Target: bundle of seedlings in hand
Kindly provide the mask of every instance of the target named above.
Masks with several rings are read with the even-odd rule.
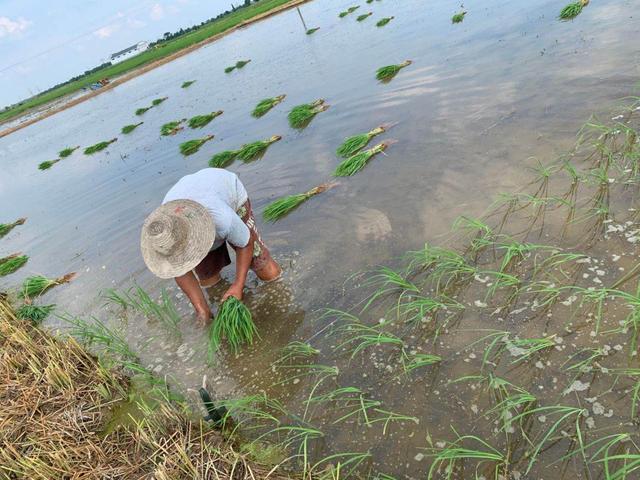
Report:
[[[55,308],[55,304],[38,306],[30,304],[25,304],[16,310],[16,316],[21,319],[25,320],[29,320],[35,324],[40,324],[51,312]]]
[[[128,134],[135,130],[137,127],[143,124],[143,122],[140,122],[136,124],[130,124],[123,127],[122,126],[121,133],[126,134]]]
[[[458,23],[462,22],[466,14],[466,11],[460,11],[452,16],[452,23]]]
[[[383,142],[369,149],[360,152],[342,161],[333,173],[334,176],[349,176],[353,175],[362,169],[374,155],[384,151],[390,144],[390,142]]]
[[[319,27],[314,27],[316,28],[311,28],[306,31],[307,36],[308,35],[311,35],[320,29]]]
[[[238,352],[242,344],[252,344],[255,337],[259,337],[256,327],[252,319],[252,315],[246,306],[239,300],[232,296],[226,299],[221,305],[215,318],[209,330],[209,355],[211,360],[212,355],[217,351],[223,339],[226,338],[235,354]]]
[[[288,214],[308,199],[333,187],[336,183],[324,183],[310,190],[305,193],[286,196],[279,199],[268,205],[263,212],[263,216],[266,221],[274,222]]]
[[[559,18],[562,20],[568,20],[572,19],[576,17],[580,14],[582,10],[589,2],[589,0],[580,0],[569,4],[564,7],[559,14]]]
[[[373,14],[373,12],[368,12],[368,13],[360,15],[355,19],[359,22],[363,21]]]
[[[309,124],[315,115],[328,109],[330,106],[325,104],[323,99],[318,99],[312,103],[299,105],[295,107],[289,112],[288,117],[289,123],[292,128],[304,128]]]
[[[16,271],[23,266],[27,262],[29,257],[26,255],[20,255],[19,253],[16,253],[0,259],[0,276],[5,276],[10,274]]]
[[[235,63],[235,68],[240,69],[244,67],[244,66],[250,62],[251,62],[250,58],[249,60],[243,60],[237,61],[236,65]]]
[[[270,138],[266,140],[262,141],[258,141],[243,145],[237,152],[237,157],[241,159],[242,161],[247,162],[257,159],[263,156],[266,151],[271,144],[281,140],[282,137],[278,135],[275,135]]]
[[[76,273],[70,273],[55,279],[51,279],[40,275],[29,277],[25,279],[19,293],[19,297],[29,302],[33,298],[41,295],[52,287],[70,282],[74,277]]]
[[[186,121],[186,119],[183,119],[179,121],[174,121],[166,123],[161,127],[161,136],[169,136],[174,135],[184,128],[181,125],[182,122]]]
[[[231,164],[235,159],[238,156],[239,150],[227,150],[214,155],[209,162],[209,166],[213,168],[224,168]]]
[[[361,134],[349,137],[347,137],[339,147],[336,152],[339,157],[346,158],[353,155],[366,146],[373,137],[383,133],[386,131],[387,126],[382,125],[366,133]]]
[[[56,159],[54,160],[44,161],[39,164],[38,167],[39,170],[47,170],[51,168],[52,166],[60,161],[60,159]]]
[[[106,148],[112,143],[116,142],[118,138],[113,138],[112,140],[100,142],[89,147],[85,148],[84,153],[86,155],[90,155],[102,150]]]
[[[157,106],[164,102],[164,101],[168,99],[168,97],[161,97],[163,98],[158,98],[153,100],[152,102],[152,106]]]
[[[186,156],[191,155],[197,152],[204,143],[214,138],[213,134],[207,136],[200,139],[196,139],[185,142],[180,145],[180,152]]]
[[[135,115],[140,116],[142,115],[152,108],[153,107],[140,107],[142,108],[138,108],[135,112]]]
[[[220,109],[219,111],[213,112],[209,114],[204,115],[200,115],[192,117],[188,122],[189,127],[193,129],[197,128],[201,128],[205,126],[209,123],[215,118],[224,112]]]
[[[376,25],[378,27],[382,27],[388,24],[391,20],[395,18],[396,17],[393,16],[389,17],[385,17],[377,22]]]
[[[193,84],[194,82],[195,84],[195,80],[191,80],[193,81],[185,81],[181,86],[181,88],[187,88]]]
[[[259,102],[254,109],[252,113],[252,117],[259,118],[263,116],[274,107],[285,99],[286,95],[280,95],[278,96],[264,99]]]
[[[19,225],[23,225],[26,221],[26,218],[19,218],[19,219],[12,223],[6,224],[0,223],[0,238],[4,237],[6,235],[15,227]]]
[[[65,158],[71,155],[76,149],[81,148],[78,146],[74,147],[68,147],[62,150],[58,153],[58,156],[61,158]]]
[[[383,67],[379,68],[376,73],[376,77],[379,81],[383,82],[387,82],[394,78],[401,69],[412,64],[412,60],[407,60],[400,64],[394,65],[390,65]]]
[[[351,6],[353,7],[349,7],[346,11],[341,12],[339,15],[340,18],[342,18],[352,13],[360,7],[358,6]]]

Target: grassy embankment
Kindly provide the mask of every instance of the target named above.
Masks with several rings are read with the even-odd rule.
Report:
[[[30,98],[18,104],[7,110],[0,112],[0,123],[16,117],[31,109],[41,106],[67,95],[78,91],[103,78],[113,78],[168,56],[205,40],[210,37],[222,33],[239,25],[243,22],[291,2],[291,0],[261,0],[260,2],[238,10],[220,19],[207,24],[193,32],[191,32],[173,40],[168,41],[120,63],[104,68],[82,78],[45,93]]]

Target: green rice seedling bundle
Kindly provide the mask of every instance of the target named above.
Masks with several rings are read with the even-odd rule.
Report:
[[[22,225],[26,222],[26,218],[19,218],[19,219],[12,223],[4,224],[5,223],[0,223],[0,238],[1,238],[7,235],[11,230],[17,226]]]
[[[358,6],[351,6],[353,7],[349,7],[346,11],[341,12],[339,15],[340,18],[342,18],[352,13],[360,7]]]
[[[383,82],[387,82],[393,79],[398,73],[401,69],[412,64],[412,60],[407,60],[401,64],[391,65],[385,66],[378,69],[376,73],[376,77],[379,81]]]
[[[466,14],[466,11],[460,11],[452,16],[452,23],[461,23],[463,20]]]
[[[382,125],[366,133],[361,134],[349,137],[347,137],[339,147],[336,152],[339,157],[347,158],[353,155],[366,146],[373,137],[381,134],[386,131],[386,127]]]
[[[112,140],[100,142],[91,146],[85,148],[84,153],[86,155],[90,155],[103,150],[108,147],[111,143],[117,142],[117,138],[113,138]]]
[[[152,102],[152,106],[157,106],[164,102],[164,101],[168,99],[168,97],[161,97],[163,98],[158,98],[153,100]]]
[[[393,19],[394,19],[394,16],[390,16],[392,17],[385,17],[378,21],[376,24],[377,27],[382,27],[386,25]]]
[[[76,150],[80,147],[78,146],[74,147],[69,147],[65,148],[58,153],[58,156],[61,158],[65,158],[69,156]]]
[[[223,339],[228,341],[234,353],[238,352],[243,344],[252,344],[255,337],[259,338],[256,326],[253,321],[251,313],[248,309],[241,301],[234,297],[229,297],[222,303],[214,320],[209,330],[209,350],[210,358],[218,349]]]
[[[370,4],[373,3],[373,0],[366,0],[366,3]]]
[[[209,162],[209,166],[213,168],[224,168],[230,165],[238,156],[239,150],[227,150],[214,155]]]
[[[360,152],[342,161],[335,170],[333,174],[335,176],[351,176],[358,172],[363,168],[364,168],[371,158],[377,154],[383,152],[389,146],[390,142],[383,142],[369,149]]]
[[[235,71],[236,66],[234,65],[235,66],[230,66],[225,68],[224,71],[226,73],[231,73],[234,69]]]
[[[270,138],[266,140],[262,141],[258,141],[243,145],[237,152],[237,157],[241,160],[245,162],[249,162],[257,159],[263,156],[268,148],[271,144],[281,140],[282,137],[278,135],[275,135]]]
[[[38,166],[39,171],[40,170],[47,170],[60,161],[60,159],[53,159],[55,160],[50,160],[41,162]]]
[[[314,27],[316,28],[311,28],[306,31],[307,36],[308,35],[311,35],[320,29],[319,27]]]
[[[259,102],[254,109],[251,115],[256,118],[260,118],[285,99],[286,95],[280,95],[278,96],[264,99]]]
[[[75,273],[70,273],[60,277],[52,279],[39,275],[29,277],[25,279],[19,293],[19,297],[28,301],[43,294],[52,287],[64,284],[70,282],[75,277]]]
[[[329,107],[323,99],[319,99],[309,104],[303,104],[296,106],[289,112],[288,117],[289,123],[292,128],[305,128],[309,124],[316,114],[327,110]]]
[[[359,22],[363,21],[373,14],[373,12],[368,12],[368,13],[360,15],[355,19]]]
[[[29,320],[35,324],[39,324],[52,312],[55,307],[55,304],[47,305],[43,305],[39,306],[30,304],[25,304],[16,310],[16,316],[21,319],[25,320]]]
[[[182,89],[187,88],[193,84],[194,82],[195,84],[195,80],[191,80],[189,81],[185,81],[181,86]]]
[[[205,126],[218,116],[219,116],[224,112],[221,110],[208,114],[204,115],[200,115],[192,117],[188,122],[189,127],[193,129],[197,128],[201,128]]]
[[[236,69],[240,69],[244,67],[247,64],[251,62],[250,58],[249,60],[241,60],[236,62],[235,67]]]
[[[567,5],[560,11],[559,18],[562,20],[570,20],[576,17],[581,13],[583,8],[588,4],[588,0],[580,0],[573,3]]]
[[[19,253],[16,253],[0,259],[0,276],[5,276],[15,272],[16,271],[27,263],[29,257],[26,255],[20,255]]]
[[[135,115],[140,116],[142,115],[152,108],[153,107],[140,107],[142,108],[138,108],[135,112]]]
[[[286,196],[279,199],[273,202],[266,207],[263,213],[263,216],[266,221],[274,222],[285,216],[304,202],[310,198],[331,188],[336,185],[333,183],[326,183],[313,188],[305,193]]]
[[[214,138],[213,134],[208,136],[198,139],[191,140],[183,143],[180,146],[180,151],[183,155],[188,156],[193,154],[197,152],[204,143]]]
[[[126,134],[128,134],[132,132],[139,126],[143,124],[145,122],[138,122],[140,123],[126,125],[121,129],[121,133]]]
[[[184,128],[180,125],[187,119],[183,119],[179,121],[173,121],[165,123],[161,128],[160,132],[162,136],[169,136],[174,135]]]

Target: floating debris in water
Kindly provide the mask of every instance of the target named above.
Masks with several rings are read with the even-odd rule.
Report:
[[[320,27],[314,27],[316,28],[311,28],[306,31],[306,33],[307,35],[311,35],[320,29]]]
[[[215,118],[223,114],[223,110],[219,110],[208,114],[195,116],[189,119],[188,123],[189,127],[193,129],[197,128],[201,128],[205,126],[211,122]]]
[[[200,139],[196,139],[185,142],[180,145],[180,152],[186,156],[191,155],[197,152],[204,143],[214,138],[214,135],[209,135]]]
[[[335,176],[351,176],[358,172],[363,168],[364,168],[371,158],[377,154],[385,151],[387,147],[392,143],[388,141],[387,142],[383,142],[367,150],[362,151],[342,161],[335,170],[333,174]]]
[[[339,157],[346,158],[353,155],[366,146],[373,137],[383,133],[387,130],[384,125],[382,125],[366,133],[361,134],[349,137],[347,137],[339,147],[336,152]]]
[[[26,222],[27,218],[19,218],[19,219],[12,223],[6,224],[0,223],[0,238],[1,238],[7,235],[11,230],[17,226],[22,225]]]
[[[84,153],[86,155],[90,155],[102,150],[106,148],[112,143],[116,142],[118,138],[113,138],[112,140],[100,142],[89,147],[85,148]]]
[[[209,359],[211,360],[218,349],[223,339],[228,341],[234,353],[238,352],[243,344],[252,344],[255,337],[260,338],[258,334],[257,329],[253,321],[251,313],[243,303],[235,297],[231,296],[222,303],[214,320],[209,329]]]
[[[282,137],[278,135],[275,135],[270,138],[266,140],[262,141],[258,141],[243,145],[237,152],[237,157],[243,161],[248,162],[259,158],[264,155],[266,151],[271,144],[281,140]]]
[[[314,188],[304,193],[300,194],[288,195],[273,202],[267,206],[263,212],[263,216],[266,221],[274,222],[285,216],[304,202],[310,198],[331,188],[337,184],[334,183],[325,183]]]
[[[355,19],[359,22],[363,21],[369,17],[369,16],[373,15],[373,12],[368,12],[368,13],[360,15]]]
[[[58,156],[61,158],[65,158],[69,156],[76,150],[81,147],[79,146],[75,146],[77,147],[69,147],[65,148],[58,153]]]
[[[384,82],[388,82],[394,78],[402,68],[404,68],[412,64],[412,60],[407,60],[401,64],[391,65],[385,66],[378,69],[376,73],[376,77],[379,81]]]
[[[51,168],[54,164],[58,163],[61,159],[53,159],[55,160],[50,160],[41,162],[38,166],[39,171],[40,170],[47,170]]]
[[[463,21],[467,12],[465,11],[461,11],[453,15],[451,20],[453,24],[460,23]]]
[[[195,84],[195,80],[191,80],[189,81],[185,81],[181,86],[182,89],[187,88],[193,84],[194,82]]]
[[[383,18],[376,23],[377,28],[378,27],[382,27],[386,25],[392,20],[396,17],[392,16],[391,17],[387,17]]]
[[[251,115],[256,118],[259,118],[263,116],[267,113],[274,107],[283,101],[287,96],[283,94],[278,96],[264,99],[259,102],[254,109]]]
[[[136,124],[130,124],[123,127],[122,126],[121,133],[126,134],[128,134],[132,132],[139,126],[143,124],[145,122],[140,122]]]
[[[559,19],[564,20],[569,20],[573,19],[579,15],[582,11],[585,6],[589,3],[589,0],[579,0],[579,1],[566,5],[561,11],[559,15]]]
[[[316,114],[324,111],[328,109],[329,105],[325,104],[324,99],[319,99],[309,104],[304,104],[296,106],[289,112],[288,117],[289,123],[292,128],[297,128],[299,129],[304,128],[309,125],[309,124]]]
[[[0,259],[0,276],[5,276],[15,272],[16,271],[27,263],[29,257],[26,255],[22,255],[19,253],[15,253]]]
[[[161,136],[170,136],[174,135],[183,129],[181,125],[187,119],[183,119],[179,121],[173,121],[165,123],[161,128],[160,132]]]
[[[21,319],[25,320],[29,320],[35,324],[40,324],[54,309],[56,305],[55,304],[45,305],[38,306],[29,304],[25,304],[16,310],[16,316]]]
[[[70,273],[60,277],[52,279],[40,275],[29,277],[25,279],[19,293],[19,297],[28,301],[36,297],[41,295],[54,286],[61,285],[70,282],[75,277],[76,273]]]

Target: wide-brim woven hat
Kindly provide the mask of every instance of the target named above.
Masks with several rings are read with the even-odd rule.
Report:
[[[172,278],[180,276],[192,270],[203,260],[210,250],[215,240],[215,225],[208,210],[203,206],[195,201],[184,199],[178,199],[163,204],[151,213],[144,222],[141,233],[141,249],[143,258],[148,268],[156,275],[161,278]]]

